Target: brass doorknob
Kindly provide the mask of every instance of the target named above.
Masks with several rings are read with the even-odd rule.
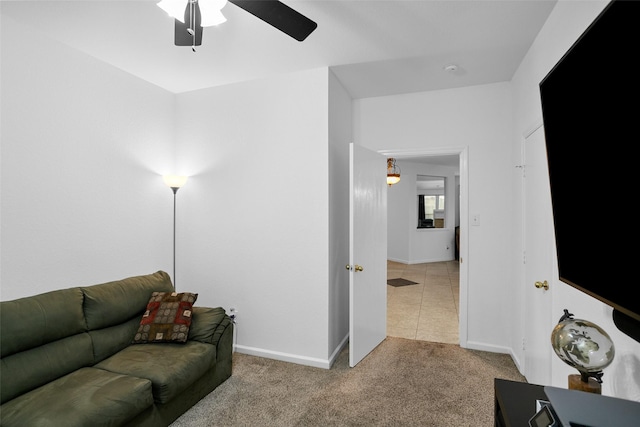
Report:
[[[355,271],[363,271],[363,267],[359,265],[356,264],[355,267]]]
[[[348,264],[346,265],[346,269],[350,271],[351,270],[351,266],[352,265]]]
[[[544,282],[536,281],[535,283],[535,287],[538,288],[543,288],[544,290],[548,290],[549,288],[548,282],[545,280]]]

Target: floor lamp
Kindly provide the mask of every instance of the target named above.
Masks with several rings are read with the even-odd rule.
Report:
[[[172,189],[174,197],[173,210],[173,277],[174,292],[176,289],[176,198],[178,189],[182,187],[186,183],[188,176],[166,175],[163,178],[165,184]]]

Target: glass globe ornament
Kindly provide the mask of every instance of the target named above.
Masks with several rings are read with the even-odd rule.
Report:
[[[576,319],[565,309],[564,314],[554,328],[551,335],[551,343],[554,351],[560,359],[580,372],[581,381],[588,382],[590,377],[594,378],[598,383],[602,383],[603,369],[611,364],[615,355],[615,347],[610,337],[604,330],[594,323],[580,319]]]

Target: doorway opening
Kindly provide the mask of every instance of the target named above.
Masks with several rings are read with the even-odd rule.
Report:
[[[414,264],[403,264],[387,260],[387,276],[389,280],[400,274],[405,279],[423,284],[420,286],[414,285],[412,290],[409,286],[404,289],[388,287],[387,322],[387,333],[391,336],[401,336],[403,331],[393,328],[415,328],[415,339],[438,342],[455,343],[466,349],[467,344],[467,316],[468,270],[466,260],[467,253],[468,197],[468,147],[460,148],[408,150],[399,151],[389,150],[377,151],[382,155],[400,160],[432,162],[436,162],[446,157],[457,156],[459,164],[459,194],[457,194],[459,210],[459,226],[454,229],[456,241],[456,257],[451,261],[433,262]],[[457,293],[455,303],[457,307],[451,306],[439,313],[431,313],[420,318],[420,309],[430,310],[429,306],[422,307],[423,302],[434,304],[427,300],[439,294],[444,298],[450,298],[453,292]],[[411,310],[402,308],[401,300],[405,297],[414,304]],[[457,334],[451,334],[449,329],[457,327]],[[433,330],[440,324],[449,324],[438,330]],[[438,322],[432,316],[442,316]],[[425,286],[429,286],[428,292],[425,293]],[[457,314],[451,311],[457,308]],[[429,232],[437,230],[424,230]]]

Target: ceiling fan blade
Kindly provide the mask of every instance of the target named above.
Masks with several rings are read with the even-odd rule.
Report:
[[[227,0],[230,2],[250,13],[288,35],[299,41],[302,41],[317,28],[317,23],[303,15],[281,2],[276,0]]]
[[[201,18],[200,9],[197,3],[193,3],[194,11],[194,18],[195,42],[192,34],[189,33],[190,25],[190,19],[191,7],[189,2],[185,8],[184,19],[184,23],[175,18],[174,43],[177,46],[200,46],[202,42],[203,28],[200,24],[201,22]]]

